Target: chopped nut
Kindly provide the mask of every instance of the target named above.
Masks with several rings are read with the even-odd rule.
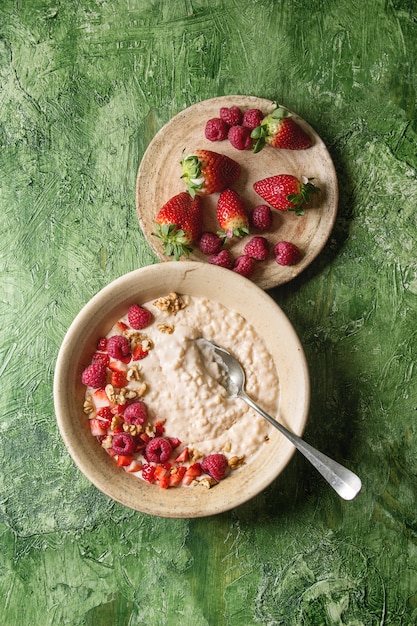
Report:
[[[231,457],[228,462],[229,467],[233,470],[237,469],[245,464],[245,457],[244,455],[240,456],[241,457],[235,456]]]
[[[108,449],[112,447],[112,441],[113,437],[110,435],[109,435],[103,439],[101,443],[101,444],[103,448]]]
[[[115,401],[116,395],[113,385],[109,384],[107,384],[105,388],[105,392],[108,398],[112,404],[115,404],[117,402]]]
[[[189,459],[191,464],[195,463],[196,462],[201,458],[204,456],[201,452],[196,449],[190,448],[189,449]]]
[[[227,441],[224,445],[222,449],[222,451],[226,452],[226,453],[230,452],[231,448],[231,442],[229,441]]]
[[[155,433],[155,427],[152,425],[148,423],[145,427],[145,432],[148,436],[152,437]]]
[[[133,364],[129,366],[129,367],[126,374],[126,377],[128,381],[133,381],[131,380],[139,381],[141,380],[141,376],[140,372],[139,367],[137,364]]]
[[[83,407],[84,413],[88,414],[92,414],[94,411],[94,406],[92,401],[90,397],[89,397],[85,399]]]
[[[171,334],[173,333],[175,328],[174,325],[165,323],[162,323],[157,325],[158,330],[163,333],[167,334]]]
[[[135,399],[137,394],[135,390],[130,389],[126,389],[125,392],[124,397],[125,395],[126,400]]]
[[[269,442],[270,439],[268,435],[265,435],[264,440],[265,442]]]
[[[147,337],[147,338],[142,341],[142,349],[146,352],[148,352],[154,348],[154,345],[151,339]]]
[[[123,423],[123,430],[133,436],[139,435],[142,431],[143,430],[141,425],[139,425]]]
[[[138,397],[142,397],[145,394],[147,390],[147,386],[144,382],[135,389],[137,398]]]
[[[159,298],[155,301],[153,303],[156,307],[163,311],[176,315],[178,311],[185,308],[187,305],[183,298],[175,292],[172,292],[167,295],[169,296]]]
[[[124,422],[123,417],[119,415],[115,415],[112,419],[111,424],[111,429],[114,430],[121,427]]]
[[[213,486],[219,483],[212,477],[206,477],[198,481],[193,481],[193,485],[195,483],[199,485],[201,485],[209,489]]]

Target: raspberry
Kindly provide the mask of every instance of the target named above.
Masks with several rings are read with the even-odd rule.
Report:
[[[272,212],[269,206],[265,205],[259,205],[254,208],[251,212],[249,216],[249,220],[251,225],[256,228],[263,231],[268,230],[272,225]]]
[[[243,150],[247,149],[252,146],[252,140],[250,134],[250,129],[239,125],[235,125],[230,128],[228,132],[228,139],[233,147],[239,150]]]
[[[226,139],[227,137],[229,126],[223,119],[219,118],[212,118],[207,121],[205,128],[205,136],[208,140],[213,141],[221,141]]]
[[[255,236],[245,245],[244,249],[244,253],[250,257],[256,260],[264,260],[268,257],[269,251],[269,244],[266,238],[259,236]]]
[[[201,467],[204,472],[208,474],[213,478],[218,481],[222,480],[226,472],[228,466],[228,462],[226,458],[223,454],[219,453],[216,453],[206,456],[201,463]]]
[[[92,363],[83,371],[81,379],[83,384],[87,386],[90,386],[96,389],[105,387],[107,380],[107,370],[104,364],[98,363]]]
[[[108,365],[110,361],[110,357],[107,353],[99,352],[95,352],[92,357],[92,363],[99,363],[105,366],[107,366]]]
[[[115,335],[110,337],[107,343],[107,349],[108,353],[111,357],[119,360],[128,355],[130,350],[130,346],[127,338],[122,335]]]
[[[106,349],[107,343],[107,339],[106,337],[102,337],[98,340],[97,345],[97,350],[101,351],[105,351]]]
[[[230,252],[228,250],[224,249],[217,254],[213,254],[208,257],[208,263],[212,264],[230,269],[232,268],[233,262]]]
[[[255,268],[255,263],[254,259],[247,255],[240,255],[235,261],[233,267],[233,271],[239,274],[248,278],[253,272]]]
[[[133,453],[136,448],[136,444],[133,436],[128,433],[124,433],[113,434],[112,444],[112,448],[115,453],[119,455],[129,455]]]
[[[146,421],[147,417],[147,408],[145,403],[141,401],[137,401],[128,405],[125,410],[123,415],[125,423],[137,425],[142,425]]]
[[[280,265],[286,266],[295,264],[299,260],[301,253],[298,247],[294,244],[290,242],[282,241],[274,245],[274,253],[276,262]]]
[[[226,122],[230,126],[240,125],[242,122],[243,114],[240,108],[236,106],[229,107],[224,107],[220,108],[220,118]]]
[[[130,305],[128,312],[128,320],[131,327],[137,330],[142,329],[149,325],[152,321],[153,317],[152,313],[148,310],[142,307],[137,304]]]
[[[201,236],[199,242],[199,249],[203,254],[208,255],[215,254],[219,252],[223,244],[223,240],[217,234],[210,232],[204,232]]]
[[[168,459],[172,451],[172,446],[168,439],[161,437],[154,437],[147,443],[145,451],[145,455],[148,461],[158,463],[165,463]]]
[[[249,128],[251,130],[261,125],[264,115],[260,109],[248,109],[244,114],[242,122],[242,126]]]

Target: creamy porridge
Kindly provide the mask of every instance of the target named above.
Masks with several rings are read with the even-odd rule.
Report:
[[[172,450],[165,464],[168,475],[175,474],[179,465],[187,469],[211,454],[223,454],[232,470],[253,461],[268,444],[271,425],[240,399],[229,397],[221,384],[221,371],[215,361],[208,362],[203,358],[195,339],[201,336],[229,349],[244,366],[247,380],[246,392],[272,416],[278,412],[279,386],[275,365],[266,347],[251,325],[238,313],[208,299],[171,294],[166,298],[140,304],[142,308],[152,313],[150,323],[139,330],[131,328],[127,314],[114,325],[105,338],[100,339],[94,361],[106,363],[106,380],[97,387],[87,384],[84,409],[90,419],[91,430],[106,450],[128,471],[142,475],[142,466],[152,464],[152,459],[147,458],[143,446],[153,437],[161,437],[171,442]],[[130,350],[120,359],[107,356],[107,341],[116,336],[126,338]],[[126,407],[139,401],[146,405],[146,421],[139,419],[136,424],[127,424],[123,417]],[[114,454],[113,439],[119,433],[128,433],[140,444],[122,454]],[[202,480],[207,473],[203,471],[191,477]],[[120,462],[118,457],[126,457],[126,461]]]

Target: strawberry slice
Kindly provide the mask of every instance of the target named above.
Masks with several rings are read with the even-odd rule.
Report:
[[[133,350],[132,355],[132,360],[135,361],[144,359],[148,354],[149,353],[148,351],[143,349],[142,345],[138,344]]]
[[[144,463],[142,467],[142,476],[144,480],[151,483],[154,481],[155,469],[156,468],[152,465],[147,463]]]
[[[113,371],[111,375],[110,381],[112,386],[118,388],[126,387],[128,383],[128,381],[124,372],[117,371]]]
[[[170,474],[169,479],[169,486],[177,486],[181,484],[187,469],[185,466],[180,466],[174,472]]]
[[[96,437],[103,436],[107,435],[107,428],[103,422],[99,419],[95,418],[92,418],[89,422],[90,426],[91,434]]]
[[[126,472],[131,473],[137,472],[141,470],[142,468],[142,464],[140,461],[136,460],[132,460],[132,461],[129,466],[126,467]]]
[[[118,467],[124,467],[130,466],[133,460],[133,456],[129,455],[118,455],[117,462]]]
[[[197,462],[188,467],[184,475],[182,482],[185,485],[190,485],[193,480],[202,474],[201,464]]]
[[[189,459],[189,451],[188,447],[185,447],[183,451],[175,458],[174,463],[177,464],[187,462]]]

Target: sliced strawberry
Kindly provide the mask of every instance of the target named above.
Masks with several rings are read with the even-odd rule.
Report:
[[[125,466],[130,466],[133,460],[133,456],[129,455],[118,455],[117,461],[117,465],[120,467]]]
[[[121,321],[118,321],[115,326],[116,326],[116,329],[123,333],[123,332],[129,328],[127,324]]]
[[[155,424],[155,436],[160,436],[164,434],[165,430],[164,422],[162,421],[156,421]]]
[[[176,448],[181,444],[181,440],[175,437],[167,437],[172,447],[172,448]]]
[[[151,483],[154,481],[155,469],[156,468],[152,465],[147,463],[142,464],[142,476],[144,480]]]
[[[142,462],[139,461],[134,459],[130,464],[130,465],[126,467],[126,472],[131,473],[137,472],[141,470],[142,468]]]
[[[141,344],[138,344],[133,350],[132,355],[132,359],[135,361],[144,359],[148,355],[149,351],[144,350]]]
[[[105,337],[100,337],[97,343],[97,350],[101,351],[105,351],[107,346],[107,338]]]
[[[96,418],[92,418],[89,422],[90,426],[91,434],[96,437],[100,436],[104,436],[107,435],[107,426],[103,425],[102,421]]]
[[[100,388],[95,390],[93,396],[94,394],[94,402],[97,408],[99,408],[105,406],[109,406],[110,403],[107,395],[104,388]]]
[[[185,466],[181,466],[175,469],[177,470],[171,473],[170,472],[169,481],[169,486],[177,486],[181,484],[187,469]]]
[[[197,462],[188,467],[184,475],[182,482],[184,485],[188,485],[199,476],[201,476],[202,472],[201,465]]]
[[[120,372],[124,374],[126,373],[127,369],[126,365],[121,365],[120,361],[118,360],[110,360],[108,366],[109,369],[113,372]],[[130,361],[130,357],[129,355],[129,359]]]
[[[126,387],[128,383],[125,373],[118,371],[116,372],[112,372],[110,381],[112,386],[118,388]]]
[[[175,458],[174,463],[178,464],[179,463],[183,463],[188,461],[189,459],[189,451],[188,447],[185,447],[183,451]]]

